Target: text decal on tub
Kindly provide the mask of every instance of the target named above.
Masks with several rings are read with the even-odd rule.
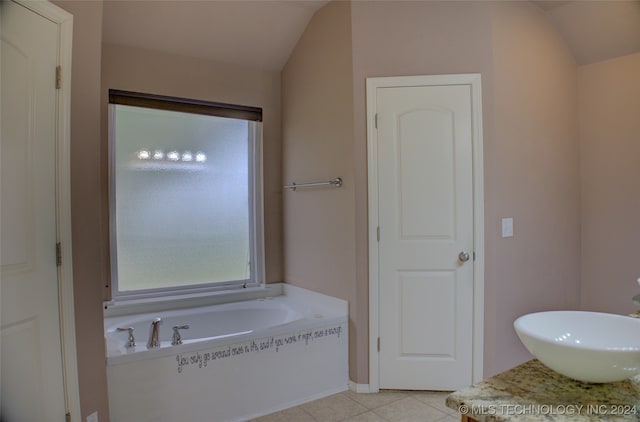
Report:
[[[241,355],[270,352],[278,352],[284,348],[291,345],[304,343],[306,347],[312,342],[320,339],[332,337],[340,338],[342,331],[342,326],[335,326],[333,327],[312,329],[279,336],[272,336],[228,345],[205,351],[200,351],[176,355],[177,369],[178,374],[182,373],[185,367],[196,367],[201,368],[206,367],[209,362]]]

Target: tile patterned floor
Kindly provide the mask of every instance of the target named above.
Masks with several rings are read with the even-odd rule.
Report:
[[[361,394],[347,391],[255,419],[250,422],[400,422],[457,422],[461,420],[458,413],[446,407],[444,403],[448,393],[444,392],[431,392],[384,390],[378,393],[368,394]]]

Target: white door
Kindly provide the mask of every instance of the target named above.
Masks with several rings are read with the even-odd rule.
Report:
[[[380,87],[375,90],[377,121],[377,187],[379,238],[378,246],[379,302],[379,388],[444,390],[455,389],[471,384],[473,379],[474,293],[474,200],[472,88],[470,84]]]
[[[11,1],[1,1],[2,32],[1,83],[1,275],[0,284],[1,306],[1,419],[12,422],[64,421],[66,417],[58,302],[58,274],[56,261],[56,72],[59,37],[57,24]]]

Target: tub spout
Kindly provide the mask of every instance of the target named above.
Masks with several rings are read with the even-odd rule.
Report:
[[[147,348],[151,349],[160,348],[159,333],[159,327],[162,322],[162,318],[156,318],[151,322],[150,334],[149,339],[147,343]]]

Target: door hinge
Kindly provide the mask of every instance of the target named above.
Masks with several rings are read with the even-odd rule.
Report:
[[[378,128],[378,115],[376,112],[375,116],[375,120],[374,124],[376,129]]]
[[[65,418],[66,422],[71,422],[71,416],[70,412],[67,412],[65,416]]]
[[[474,250],[473,255],[473,259],[475,262],[476,258],[476,254]]]
[[[380,352],[380,337],[378,337],[377,340],[377,351]]]
[[[379,243],[380,239],[380,228],[378,225],[377,230],[377,240]]]
[[[61,243],[59,242],[57,243],[56,244],[56,266],[61,266],[62,264],[62,256]]]
[[[61,66],[58,65],[56,68],[56,89],[61,89],[62,79],[61,70]]]

